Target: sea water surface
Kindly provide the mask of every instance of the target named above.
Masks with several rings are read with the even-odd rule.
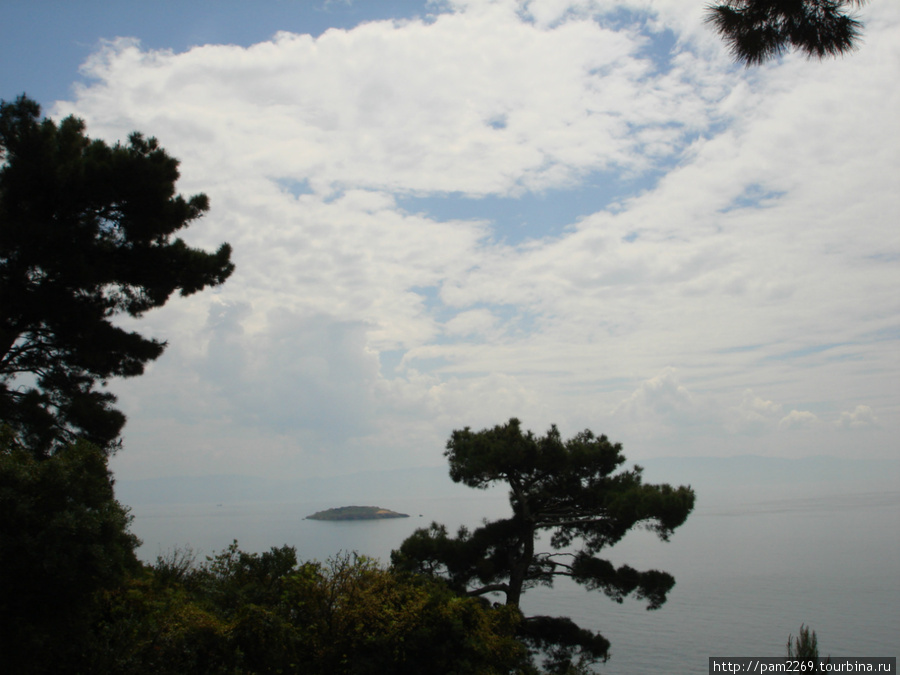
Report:
[[[610,660],[596,669],[612,675],[642,673],[706,673],[709,656],[784,656],[787,638],[805,624],[817,632],[821,656],[897,656],[900,651],[900,489],[894,480],[829,483],[756,485],[712,484],[698,489],[697,509],[666,544],[648,531],[635,531],[606,553],[610,561],[643,569],[660,569],[675,575],[676,585],[663,608],[648,612],[642,602],[627,598],[621,606],[597,591],[588,591],[564,580],[552,587],[528,590],[523,600],[524,613],[568,616],[584,627],[599,631],[612,642]],[[393,489],[373,504],[409,514],[410,518],[370,521],[312,521],[304,518],[321,509],[353,503],[351,498],[275,501],[133,504],[133,530],[145,542],[138,553],[148,562],[176,547],[190,546],[200,558],[222,550],[236,538],[242,550],[259,551],[286,544],[296,547],[300,560],[325,560],[340,552],[356,551],[388,562],[390,554],[415,529],[436,520],[453,530],[460,525],[475,527],[485,518],[507,517],[510,508],[503,490],[481,491],[460,489],[449,494],[426,490],[414,497]],[[355,490],[365,503],[365,490]]]

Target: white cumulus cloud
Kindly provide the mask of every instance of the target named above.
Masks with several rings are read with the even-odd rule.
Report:
[[[843,411],[835,424],[840,428],[863,428],[877,426],[879,422],[873,410],[868,406],[860,404],[855,407],[852,411]]]
[[[818,422],[818,418],[814,413],[807,411],[792,410],[789,414],[782,418],[778,423],[779,429],[803,429],[810,428]]]
[[[898,2],[868,4],[866,44],[851,57],[819,63],[792,56],[757,70],[735,69],[718,40],[701,24],[702,4],[690,0],[470,1],[441,4],[429,20],[375,21],[314,36],[283,32],[255,45],[204,45],[182,53],[148,49],[127,38],[111,40],[83,66],[89,81],[53,112],[82,116],[91,135],[117,141],[140,128],[182,161],[180,191],[208,193],[212,211],[185,234],[193,245],[233,244],[238,271],[220,290],[173,303],[130,325],[170,342],[168,352],[139,380],[112,384],[130,418],[119,468],[149,473],[202,472],[201,456],[240,463],[249,443],[280,473],[337,472],[358,455],[357,467],[440,463],[445,437],[453,427],[494,425],[515,414],[536,430],[558,421],[566,433],[608,425],[626,445],[632,435],[652,435],[656,454],[728,449],[763,435],[772,454],[800,452],[784,429],[822,426],[808,406],[844,427],[874,424],[874,413],[857,401],[879,400],[879,429],[900,432],[897,401],[898,213],[900,33]],[[838,441],[824,437],[816,452],[848,452]],[[166,464],[145,460],[172,447]]]

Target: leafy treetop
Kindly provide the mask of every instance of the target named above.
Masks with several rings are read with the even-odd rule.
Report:
[[[179,164],[152,139],[133,132],[126,145],[87,138],[83,121],[69,116],[58,123],[40,117],[40,106],[23,95],[11,103],[0,101],[0,418],[14,429],[20,442],[39,454],[52,452],[81,436],[107,450],[114,448],[125,419],[113,406],[114,395],[94,388],[112,377],[141,375],[146,363],[159,357],[166,344],[114,325],[113,319],[122,313],[135,317],[163,305],[176,290],[185,296],[224,282],[233,271],[230,246],[224,243],[213,253],[190,247],[181,239],[172,237],[210,209],[207,197],[201,193],[186,199],[175,192]]]
[[[706,22],[712,25],[729,47],[736,61],[748,66],[758,65],[783,54],[792,47],[809,56],[820,59],[853,51],[861,35],[863,24],[848,12],[848,8],[865,4],[867,0],[726,0],[720,4],[710,4],[707,8]]]
[[[630,594],[647,601],[649,610],[661,607],[674,583],[672,575],[654,570],[640,572],[626,565],[619,567],[597,556],[604,548],[614,545],[636,526],[649,529],[664,541],[686,520],[694,506],[694,492],[688,487],[643,484],[641,467],[620,471],[625,461],[621,445],[586,430],[564,441],[555,425],[542,437],[522,430],[520,420],[513,418],[506,424],[474,432],[469,427],[452,432],[446,451],[452,479],[480,490],[500,481],[508,485],[512,517],[489,522],[471,532],[464,527],[452,538],[445,527],[434,522],[429,528],[416,530],[391,557],[396,567],[443,577],[459,592],[473,597],[501,592],[509,605],[519,606],[523,592],[538,585],[552,586],[554,578],[567,577],[589,589],[600,590],[620,604]],[[550,654],[550,670],[569,668],[575,650],[589,660],[605,658],[609,644],[602,636],[579,628],[567,618],[531,617],[524,622],[520,634],[524,640]],[[549,533],[549,550],[541,551],[537,548],[542,533]]]

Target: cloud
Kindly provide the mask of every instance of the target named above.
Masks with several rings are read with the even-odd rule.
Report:
[[[444,325],[444,330],[447,334],[464,336],[479,335],[487,335],[494,332],[493,330],[497,322],[497,318],[490,310],[484,309],[476,309],[458,313]]]
[[[517,3],[476,3],[460,11],[439,14],[433,21],[369,22],[351,30],[330,30],[318,37],[281,32],[268,42],[251,46],[205,45],[181,54],[143,50],[133,39],[110,40],[82,69],[95,83],[78,91],[78,111],[91,111],[92,123],[121,137],[134,120],[145,120],[158,136],[192,136],[204,150],[175,147],[187,167],[204,174],[233,170],[308,181],[315,193],[326,194],[349,187],[406,193],[459,192],[473,195],[508,194],[571,185],[585,172],[618,168],[640,172],[681,149],[685,136],[709,124],[709,94],[684,96],[692,83],[705,78],[709,69],[701,61],[678,66],[668,73],[657,73],[651,60],[640,55],[647,39],[630,31],[614,31],[582,16],[547,27],[522,20]],[[60,104],[60,113],[74,108]]]
[[[740,405],[728,409],[726,424],[727,428],[735,433],[759,433],[774,427],[782,416],[782,405],[770,400],[766,400],[757,396],[752,390],[748,389],[744,392]]]
[[[878,426],[879,422],[873,411],[869,406],[863,405],[857,405],[853,411],[843,411],[835,424],[838,428],[868,428]]]
[[[785,430],[792,429],[807,429],[812,427],[819,421],[817,416],[813,412],[805,411],[792,410],[791,412],[780,420],[778,424],[779,429]]]
[[[693,423],[700,407],[689,391],[678,381],[676,368],[667,367],[657,375],[645,381],[629,396],[616,406],[612,414],[638,420],[646,418],[654,418],[677,424]]]
[[[535,429],[557,422],[574,430],[610,424],[620,439],[654,436],[656,453],[696,452],[687,436],[705,435],[716,449],[763,436],[772,453],[797,453],[784,430],[818,425],[818,416],[792,407],[842,412],[839,427],[874,421],[856,402],[881,397],[879,424],[897,430],[896,406],[897,213],[900,136],[895,134],[900,23],[896,3],[872,3],[865,48],[845,59],[814,64],[791,56],[762,70],[735,70],[718,41],[697,21],[703,5],[689,0],[627,0],[613,22],[609,3],[551,0],[448,3],[428,20],[378,21],[312,36],[284,32],[253,46],[207,45],[182,53],[147,49],[127,38],[108,42],[84,67],[90,81],[54,111],[85,117],[91,134],[116,141],[141,128],[182,161],[180,191],[209,193],[213,210],[185,234],[191,244],[212,247],[226,239],[234,246],[237,272],[219,291],[181,300],[130,325],[171,342],[167,354],[139,381],[113,384],[129,414],[127,445],[149,454],[168,444],[183,447],[161,471],[177,471],[195,444],[216,461],[242,462],[248,443],[282,472],[337,471],[353,456],[357,465],[436,461],[451,428],[496,424],[515,414]],[[543,218],[528,212],[523,195],[547,201],[547,212],[576,214],[549,231]],[[497,204],[521,215],[532,235],[492,214]],[[824,439],[821,451],[846,452],[834,439]]]

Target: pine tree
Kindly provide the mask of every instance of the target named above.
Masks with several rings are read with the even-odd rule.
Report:
[[[71,116],[58,123],[40,117],[40,106],[23,95],[11,103],[0,101],[0,419],[14,431],[19,444],[44,457],[82,437],[109,452],[114,449],[126,417],[113,407],[116,397],[101,388],[109,378],[136,376],[164,351],[165,343],[116,326],[113,319],[122,314],[137,317],[164,304],[175,291],[188,295],[224,282],[233,271],[230,246],[224,243],[212,254],[192,247],[174,235],[209,210],[208,198],[201,193],[187,199],[175,193],[179,162],[165,153],[156,140],[133,132],[127,144],[112,145],[86,137],[84,122]]]
[[[564,441],[555,425],[541,438],[523,430],[515,417],[506,424],[474,433],[468,428],[452,432],[445,454],[449,461],[451,479],[480,490],[499,482],[508,485],[512,517],[486,523],[472,532],[462,527],[454,538],[437,522],[412,534],[391,557],[397,568],[442,577],[460,594],[481,597],[494,593],[503,594],[506,604],[518,608],[524,591],[539,585],[552,586],[555,578],[566,577],[590,590],[599,590],[619,604],[629,595],[647,602],[648,610],[661,607],[675,582],[670,574],[656,570],[638,571],[627,565],[617,567],[598,555],[638,526],[653,531],[665,542],[692,512],[695,495],[689,487],[643,484],[641,467],[619,471],[625,461],[621,445],[586,430]],[[520,638],[549,657],[544,666],[553,672],[567,672],[576,656],[587,662],[606,659],[609,643],[602,635],[581,628],[566,617],[528,617],[521,624]],[[539,550],[540,536],[549,533],[549,551]]]
[[[862,23],[848,12],[848,8],[863,5],[867,0],[725,0],[725,2],[708,6],[706,22],[713,26],[730,48],[735,60],[748,66],[757,65],[783,54],[793,48],[818,59],[844,54],[854,49],[861,36]]]

